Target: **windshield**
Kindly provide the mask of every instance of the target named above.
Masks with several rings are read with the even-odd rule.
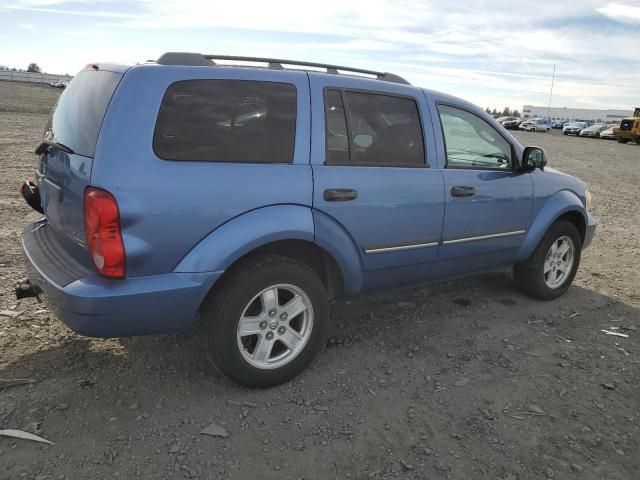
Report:
[[[107,107],[121,77],[121,74],[107,71],[83,71],[74,78],[61,96],[50,118],[45,131],[45,139],[54,141],[68,147],[76,153],[83,156],[93,157],[100,129]]]

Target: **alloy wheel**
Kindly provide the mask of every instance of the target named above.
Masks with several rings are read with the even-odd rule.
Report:
[[[245,308],[239,320],[237,330],[237,344],[244,359],[254,367],[262,369],[272,369],[281,367],[289,363],[300,354],[308,341],[312,331],[314,318],[312,304],[306,293],[298,287],[288,284],[278,284],[267,287],[252,298]]]
[[[561,236],[552,244],[546,255],[543,270],[545,282],[550,289],[555,289],[563,285],[563,284],[570,275],[574,263],[575,249],[574,244],[571,238],[567,236]]]

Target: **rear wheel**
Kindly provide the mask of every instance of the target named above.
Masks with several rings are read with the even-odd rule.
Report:
[[[329,313],[328,297],[324,286],[314,271],[306,265],[283,256],[271,255],[248,258],[233,268],[212,292],[203,305],[201,311],[204,322],[205,346],[208,357],[223,373],[236,382],[247,387],[269,387],[288,381],[304,370],[324,344],[327,330]]]
[[[565,220],[559,220],[550,227],[529,259],[522,263],[514,266],[514,274],[517,285],[527,295],[542,300],[552,300],[562,295],[570,286],[575,276],[580,262],[582,243],[580,235],[574,224]]]

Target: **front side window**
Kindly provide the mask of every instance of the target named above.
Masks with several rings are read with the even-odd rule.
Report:
[[[451,168],[498,169],[508,169],[512,168],[511,145],[493,127],[479,117],[469,112],[451,106],[439,105],[438,110],[442,126],[446,149],[447,167]]]
[[[326,164],[342,164],[366,166],[386,166],[409,167],[425,166],[424,144],[419,112],[416,102],[412,99],[387,95],[335,90],[327,90],[325,97],[326,141]]]
[[[293,84],[258,81],[221,80],[187,80],[174,83],[165,92],[157,119],[153,142],[154,150],[159,157],[168,160],[258,163],[289,163],[293,162],[296,120],[297,96],[296,88]]]

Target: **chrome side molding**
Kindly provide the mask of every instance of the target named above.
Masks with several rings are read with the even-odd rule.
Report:
[[[527,230],[518,230],[516,231],[504,232],[492,234],[477,236],[457,238],[457,239],[446,240],[442,242],[443,245],[447,245],[474,241],[490,239],[512,236],[525,234]]]
[[[365,248],[364,252],[368,255],[371,254],[383,253],[401,251],[417,249],[433,247],[438,246],[439,242],[435,242],[419,243],[415,243],[403,245],[387,246]]]
[[[441,245],[449,245],[498,238],[525,234],[527,230],[517,230],[515,231],[503,232],[478,236],[464,237],[441,241],[418,242],[403,244],[387,245],[379,246],[363,247],[365,255],[394,252],[434,247]]]

